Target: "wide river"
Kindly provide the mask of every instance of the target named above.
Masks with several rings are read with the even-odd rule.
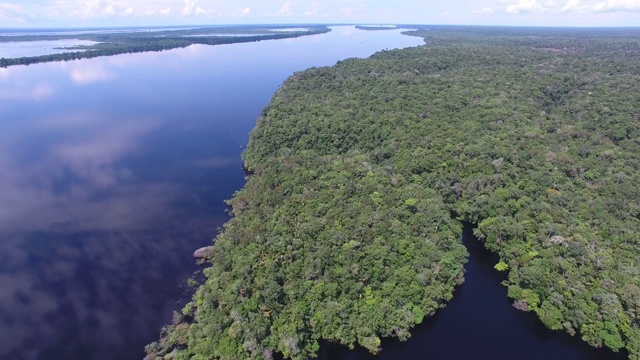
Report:
[[[401,35],[399,31],[361,31],[351,27],[336,27],[328,34],[284,40],[217,46],[191,46],[185,49],[13,67],[0,70],[0,322],[0,359],[142,359],[144,345],[156,339],[161,328],[191,295],[185,281],[196,270],[192,250],[210,244],[218,229],[227,219],[224,202],[245,183],[240,154],[261,111],[280,84],[292,73],[313,66],[324,66],[349,57],[366,57],[379,50],[420,45],[423,39]],[[500,277],[492,268],[489,256],[468,236],[471,257],[464,283],[449,306],[417,329],[412,339],[405,343],[385,341],[382,359],[612,359],[612,353],[597,351],[564,334],[543,329],[534,316],[518,312],[509,305]],[[323,346],[323,359],[362,359],[371,357],[359,351],[347,352],[341,347]]]

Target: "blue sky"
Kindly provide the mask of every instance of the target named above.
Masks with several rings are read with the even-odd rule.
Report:
[[[640,26],[640,0],[405,0],[184,0],[0,0],[0,28],[13,27],[75,27],[98,26],[223,24],[296,23],[404,23],[437,24],[568,26]]]

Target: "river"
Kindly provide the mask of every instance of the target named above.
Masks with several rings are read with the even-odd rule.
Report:
[[[350,27],[337,27],[328,34],[283,40],[215,46],[198,45],[169,51],[131,54],[82,60],[0,68],[0,320],[0,359],[142,359],[144,345],[158,338],[161,326],[170,322],[173,310],[179,310],[192,291],[184,284],[195,269],[192,250],[210,244],[218,229],[228,218],[224,201],[245,184],[240,155],[261,111],[282,82],[294,72],[314,66],[324,66],[349,57],[366,57],[382,49],[421,45],[423,39],[401,35],[399,31],[367,32]]]
[[[0,319],[0,359],[141,359],[144,345],[158,338],[160,327],[171,321],[172,311],[179,309],[191,292],[185,281],[195,270],[192,250],[210,244],[217,230],[228,219],[224,201],[245,184],[240,155],[258,116],[280,84],[292,73],[313,66],[324,66],[349,57],[365,57],[385,48],[399,48],[423,44],[422,39],[404,36],[398,31],[361,31],[351,27],[335,27],[331,33],[294,39],[216,46],[192,46],[182,49],[25,66],[0,69]],[[509,306],[500,276],[482,259],[491,257],[471,244],[466,283],[459,288],[451,304],[416,330],[412,339],[404,344],[386,340],[381,358],[458,359],[468,358],[597,359],[611,358],[611,353],[596,351],[562,333],[546,331],[531,314],[522,314]],[[322,358],[371,358],[361,351],[347,352],[340,347],[324,346]]]

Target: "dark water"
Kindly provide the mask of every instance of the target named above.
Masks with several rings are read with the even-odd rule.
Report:
[[[178,311],[190,290],[183,285],[195,269],[192,250],[210,244],[218,229],[227,219],[223,201],[244,185],[240,154],[260,112],[280,84],[295,71],[314,66],[330,65],[349,56],[365,57],[380,49],[411,46],[423,43],[422,39],[404,36],[397,32],[365,32],[342,26],[328,34],[287,40],[217,46],[196,46],[164,52],[136,54],[0,69],[0,359],[142,359],[144,345],[158,338],[160,327],[170,322],[173,309]]]
[[[465,267],[465,283],[457,289],[452,300],[432,318],[415,328],[410,339],[404,343],[388,339],[383,341],[381,354],[374,357],[362,348],[348,352],[344,347],[336,345],[325,346],[320,357],[321,360],[352,360],[423,359],[532,360],[617,360],[626,359],[625,354],[617,354],[604,349],[595,349],[580,340],[578,336],[572,337],[568,334],[560,331],[551,331],[545,328],[533,314],[520,312],[513,308],[507,298],[507,288],[501,285],[506,276],[493,269],[493,265],[498,262],[498,258],[489,253],[473,235],[472,228],[467,225],[464,230],[463,240],[470,254],[469,260]]]
[[[343,26],[328,34],[295,39],[210,47],[198,46],[158,53],[137,54],[0,69],[0,359],[141,359],[144,345],[156,339],[161,326],[171,321],[171,315],[191,293],[183,284],[195,269],[192,250],[210,243],[218,228],[227,220],[223,201],[244,185],[240,154],[261,110],[282,81],[293,72],[313,66],[329,65],[351,56],[365,57],[380,49],[419,45],[422,39],[402,36],[396,31],[366,32]],[[506,291],[488,256],[471,241],[466,283],[458,289],[452,302],[433,319],[419,327],[407,343],[384,342],[383,359],[545,359],[611,359],[611,353],[596,351],[562,333],[545,331],[533,316],[516,312],[506,300]],[[361,351],[346,353],[342,347],[324,347],[323,359],[357,359],[372,358]]]

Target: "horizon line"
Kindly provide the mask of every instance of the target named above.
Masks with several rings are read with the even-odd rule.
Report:
[[[63,29],[67,30],[71,29],[84,30],[113,29],[125,29],[146,28],[150,29],[165,28],[193,28],[216,27],[265,26],[275,27],[292,26],[311,26],[316,27],[323,26],[327,27],[336,26],[374,26],[381,25],[388,26],[392,25],[397,28],[418,27],[432,26],[435,27],[481,27],[488,28],[492,27],[511,28],[528,28],[551,29],[555,28],[570,29],[640,29],[640,25],[632,26],[618,26],[614,25],[610,26],[584,26],[562,25],[503,25],[497,24],[493,25],[481,24],[436,24],[400,23],[367,22],[353,23],[301,23],[293,22],[291,23],[246,23],[224,24],[176,24],[154,25],[108,25],[86,26],[42,26],[20,27],[0,27],[0,31],[13,30],[46,30]]]

